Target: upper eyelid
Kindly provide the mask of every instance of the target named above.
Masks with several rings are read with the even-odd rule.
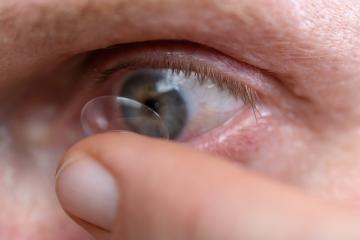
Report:
[[[216,51],[193,43],[175,41],[173,42],[168,41],[164,42],[139,43],[129,44],[113,47],[97,52],[91,57],[90,64],[98,75],[98,81],[105,80],[108,76],[117,71],[131,66],[138,67],[145,67],[147,64],[149,67],[166,68],[166,64],[171,68],[177,68],[181,70],[195,70],[201,72],[208,77],[218,77],[237,80],[239,84],[245,84],[259,92],[263,95],[271,95],[278,90],[278,81],[266,72],[245,63],[239,62]],[[183,65],[186,61],[186,66]]]

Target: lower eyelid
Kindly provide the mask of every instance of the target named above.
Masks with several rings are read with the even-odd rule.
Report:
[[[259,111],[264,112],[264,116],[260,119],[255,119],[251,118],[252,114],[250,111],[244,112],[236,116],[226,124],[215,129],[207,134],[191,140],[192,141],[185,143],[193,147],[205,151],[219,155],[240,163],[246,164],[248,160],[248,156],[254,155],[261,147],[262,143],[267,141],[267,139],[271,138],[272,131],[271,122],[271,116],[267,114],[268,110],[264,109]]]

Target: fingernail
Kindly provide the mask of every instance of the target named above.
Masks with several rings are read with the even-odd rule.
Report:
[[[60,202],[65,211],[74,216],[87,222],[107,230],[111,230],[112,227],[117,215],[119,195],[118,188],[112,175],[99,163],[94,159],[87,155],[82,153],[74,153],[67,158],[59,168],[56,176],[57,184],[57,194]]]

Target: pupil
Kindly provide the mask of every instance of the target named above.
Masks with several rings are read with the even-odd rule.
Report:
[[[144,106],[145,105],[154,111],[159,114],[160,106],[160,102],[158,100],[154,99],[148,99],[144,102]]]

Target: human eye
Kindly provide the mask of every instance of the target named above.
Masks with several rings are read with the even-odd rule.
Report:
[[[86,79],[91,82],[90,91],[85,94],[84,102],[100,96],[114,96],[123,97],[137,101],[157,113],[168,131],[170,140],[186,142],[195,142],[199,140],[204,143],[203,137],[223,138],[225,131],[237,124],[246,129],[251,125],[256,125],[261,118],[264,103],[261,98],[261,93],[258,82],[263,80],[260,73],[249,65],[241,64],[213,50],[202,47],[195,44],[180,42],[149,42],[124,45],[98,51],[91,56],[88,65],[91,70]],[[126,118],[126,112],[124,114],[123,127],[140,133],[150,131],[152,119],[144,117],[141,121],[135,121],[131,118]]]

